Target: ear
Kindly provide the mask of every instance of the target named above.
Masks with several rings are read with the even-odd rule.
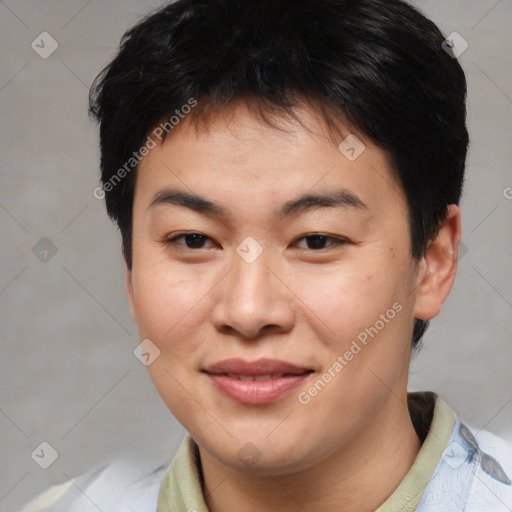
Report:
[[[125,282],[125,287],[130,307],[131,316],[136,320],[135,314],[134,301],[133,285],[132,272],[126,264]],[[124,249],[122,248],[123,257],[125,262],[126,263],[126,257],[125,259]]]
[[[433,318],[441,312],[442,306],[450,291],[454,282],[458,261],[458,248],[461,237],[461,220],[460,209],[455,205],[448,205],[447,216],[441,224],[438,235],[431,243],[418,265],[415,293],[416,297],[414,308],[414,317],[425,321]]]
[[[132,273],[131,270],[126,269],[125,285],[126,291],[129,302],[131,315],[134,320],[136,320],[134,304],[133,285],[132,277]]]

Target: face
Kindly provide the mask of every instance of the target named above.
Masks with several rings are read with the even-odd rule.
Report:
[[[390,172],[385,152],[353,131],[366,148],[354,161],[352,152],[343,152],[329,138],[320,122],[304,109],[300,115],[313,128],[313,133],[289,121],[285,134],[263,124],[243,106],[237,106],[232,116],[218,115],[205,130],[196,129],[185,120],[164,142],[151,150],[139,165],[133,211],[133,266],[126,279],[132,313],[138,325],[141,339],[150,339],[157,357],[147,368],[165,404],[205,452],[230,468],[246,468],[247,455],[259,463],[252,467],[277,474],[304,469],[376,428],[379,421],[399,404],[396,396],[405,396],[414,317],[428,317],[416,295],[423,265],[411,259],[406,200]],[[211,367],[231,358],[251,362],[276,359],[269,365]]]

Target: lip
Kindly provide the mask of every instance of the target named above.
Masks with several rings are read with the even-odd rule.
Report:
[[[231,373],[251,376],[273,374],[300,374],[313,369],[295,365],[286,361],[276,359],[262,358],[251,362],[238,358],[233,358],[220,361],[207,367],[205,371],[212,374],[224,374]]]
[[[298,366],[285,361],[270,359],[261,359],[251,362],[240,359],[229,359],[211,365],[204,370],[212,381],[216,388],[230,398],[242,404],[255,405],[271,403],[302,384],[314,372],[312,369]],[[254,377],[265,375],[273,375],[276,377],[266,380],[244,381],[234,378],[232,374]]]

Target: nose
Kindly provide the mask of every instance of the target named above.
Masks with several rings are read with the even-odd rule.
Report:
[[[264,251],[256,260],[249,263],[237,254],[234,255],[232,268],[218,284],[218,297],[211,314],[211,319],[218,331],[227,334],[234,334],[247,339],[254,339],[270,333],[282,333],[291,330],[295,321],[295,311],[292,306],[294,296],[285,279]]]

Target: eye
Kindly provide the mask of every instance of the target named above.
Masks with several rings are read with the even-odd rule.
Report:
[[[349,240],[322,234],[313,234],[309,235],[306,235],[297,239],[296,244],[303,240],[306,241],[306,247],[301,247],[301,248],[315,251],[319,251],[324,249],[328,249],[332,247],[345,245],[349,243]],[[202,249],[209,247],[204,245],[211,238],[203,234],[195,232],[185,232],[163,240],[165,245],[177,245],[186,249]],[[183,240],[185,243],[179,243],[178,240]]]
[[[307,245],[306,249],[316,250],[314,251],[325,249],[336,246],[345,245],[349,243],[349,241],[344,239],[339,238],[321,234],[310,234],[312,235],[307,235],[300,238],[296,241],[306,240]],[[332,243],[327,246],[324,245],[328,240]]]
[[[170,238],[164,240],[165,245],[176,244],[183,247],[187,249],[203,249],[205,241],[210,239],[209,237],[200,233],[192,232],[185,232],[187,233],[182,233]],[[177,242],[181,239],[185,240],[185,245]]]

